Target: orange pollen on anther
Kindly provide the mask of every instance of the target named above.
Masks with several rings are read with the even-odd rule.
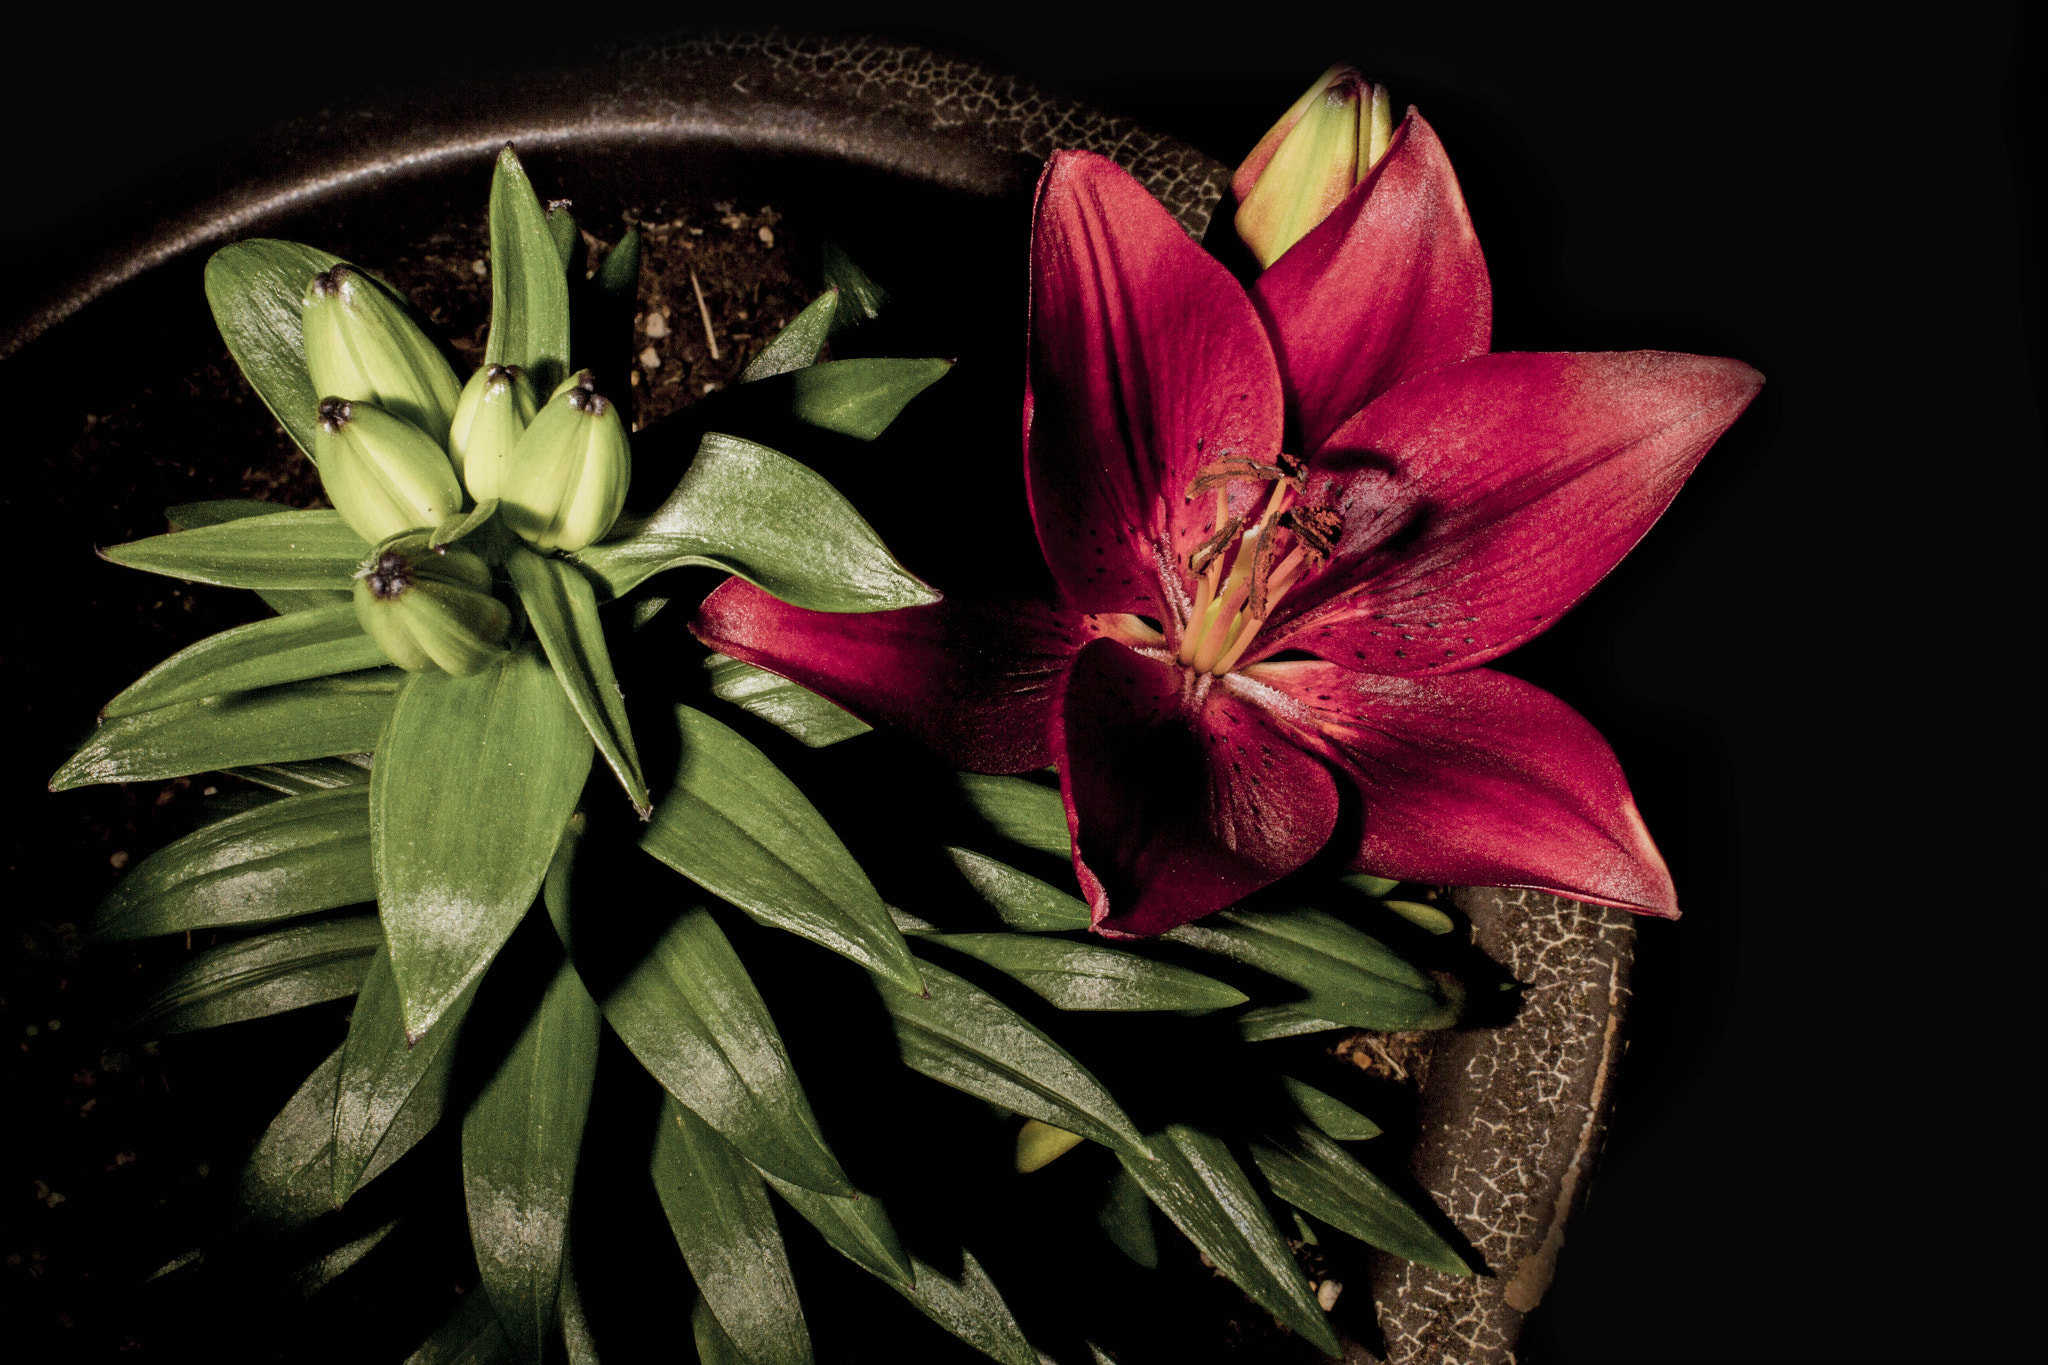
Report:
[[[1297,459],[1281,453],[1271,464],[1240,457],[1220,459],[1198,471],[1188,491],[1188,501],[1213,488],[1217,502],[1207,537],[1191,551],[1185,568],[1195,580],[1190,611],[1182,624],[1177,661],[1199,673],[1223,675],[1235,667],[1286,594],[1332,555],[1341,532],[1341,518],[1331,507],[1296,505],[1303,471]],[[1238,515],[1229,512],[1228,485],[1241,480],[1267,484],[1262,502]]]

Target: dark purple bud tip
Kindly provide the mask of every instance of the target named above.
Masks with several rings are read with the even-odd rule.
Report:
[[[331,433],[339,432],[353,418],[351,401],[338,398],[326,398],[321,401],[318,408],[318,419],[321,426]]]
[[[567,401],[571,407],[592,417],[601,417],[607,409],[609,401],[586,386],[580,386],[570,392]]]
[[[394,551],[385,551],[363,576],[371,594],[381,600],[395,599],[412,586],[413,578],[410,566],[402,555]]]
[[[311,282],[312,293],[324,296],[339,295],[345,284],[355,273],[351,267],[341,264],[316,275]]]
[[[523,372],[515,366],[493,364],[486,371],[486,378],[488,383],[511,383]]]

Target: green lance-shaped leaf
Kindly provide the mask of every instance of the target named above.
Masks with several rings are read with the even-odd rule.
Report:
[[[303,300],[313,277],[343,262],[332,254],[292,242],[258,238],[224,247],[210,258],[204,272],[204,288],[218,329],[245,377],[288,434],[311,457],[320,395],[315,392],[305,363],[301,320]]]
[[[373,750],[406,675],[400,669],[386,668],[183,702],[104,723],[51,779],[50,790],[60,791],[94,783],[154,780],[251,765],[279,763]]]
[[[335,1146],[335,1115],[347,1044],[337,1047],[298,1090],[263,1135],[241,1172],[237,1196],[245,1221],[260,1229],[283,1230],[303,1226],[334,1207],[332,1169]],[[431,1115],[417,1102],[402,1109],[358,1183],[366,1183],[390,1167],[431,1129],[439,1114],[437,1096]]]
[[[840,300],[835,312],[831,332],[835,335],[862,322],[875,319],[888,301],[888,294],[856,265],[836,243],[827,240],[822,247],[822,272],[825,285],[838,291]]]
[[[869,612],[921,605],[938,600],[938,594],[906,571],[843,496],[814,471],[767,447],[716,432],[704,435],[695,459],[673,493],[648,519],[611,541],[582,550],[575,558],[611,597],[621,596],[657,572],[684,565],[703,565],[739,575],[784,601],[814,611]]]
[[[995,859],[960,847],[947,847],[946,852],[966,880],[996,912],[1008,928],[1019,933],[1042,933],[1084,930],[1090,926],[1091,916],[1085,903],[1051,885]],[[1058,793],[1054,792],[1052,805],[1059,809]],[[1064,837],[1064,812],[1061,808],[1060,827]]]
[[[333,511],[286,511],[247,517],[117,545],[100,551],[103,557],[117,564],[190,581],[240,588],[349,591],[354,573],[372,548]]]
[[[191,530],[256,517],[275,515],[296,510],[286,505],[252,499],[214,499],[169,506],[164,509],[165,520],[175,530]]]
[[[1128,1171],[1120,1168],[1112,1179],[1097,1218],[1098,1225],[1114,1245],[1136,1263],[1148,1269],[1155,1269],[1158,1264],[1157,1240],[1152,1222],[1151,1205],[1143,1189]]]
[[[1257,1040],[1341,1026],[1397,1030],[1446,1026],[1455,1015],[1441,988],[1378,941],[1335,916],[1306,906],[1282,911],[1229,910],[1170,931],[1163,937],[1252,966],[1306,990],[1307,999],[1248,1013],[1241,1024],[1246,1037]]]
[[[510,1346],[487,1294],[474,1288],[444,1323],[414,1352],[406,1358],[403,1365],[493,1365],[511,1358]]]
[[[99,938],[130,938],[268,922],[374,900],[367,787],[353,786],[275,801],[209,825],[157,851],[132,869],[101,904],[93,931]]]
[[[154,1035],[208,1028],[275,1014],[355,994],[382,938],[375,917],[366,915],[294,927],[216,946],[193,957],[150,999],[134,1026]]]
[[[388,662],[376,643],[361,631],[353,604],[342,603],[285,615],[222,632],[185,649],[151,670],[107,704],[101,715],[112,719],[198,698],[380,667]]]
[[[712,694],[779,728],[808,747],[820,748],[869,732],[872,728],[825,698],[773,673],[724,655],[712,654],[704,661]]]
[[[1007,974],[1059,1008],[1076,1011],[1210,1010],[1244,1003],[1249,998],[1236,989],[1204,975],[1128,952],[1092,944],[1009,933],[933,935],[928,941],[961,952]]]
[[[568,285],[563,261],[544,210],[509,143],[499,154],[489,199],[489,228],[491,244],[492,311],[483,364],[512,365],[525,371],[539,394],[547,394],[568,372],[570,329]]]
[[[238,1181],[237,1200],[245,1219],[260,1229],[283,1230],[304,1225],[331,1208],[334,1113],[344,1048],[338,1046],[299,1088],[264,1133],[245,1164]]]
[[[1014,1011],[969,982],[926,962],[922,969],[930,998],[922,998],[882,983],[878,992],[890,1013],[905,1064],[927,1076],[989,1102],[1095,1140],[1144,1161],[1147,1155],[1145,1142],[1115,1100],[1078,1061]]]
[[[950,372],[952,362],[940,359],[863,358],[814,364],[793,374],[792,414],[806,423],[864,441],[872,441],[882,434],[914,397]]]
[[[1322,1132],[1302,1124],[1291,1135],[1251,1143],[1252,1157],[1276,1195],[1311,1215],[1374,1246],[1446,1274],[1471,1275],[1472,1271],[1444,1238],[1395,1193]]]
[[[812,366],[832,329],[840,298],[837,289],[829,289],[798,314],[743,370],[739,383],[749,383]]]
[[[1290,1076],[1281,1076],[1281,1080],[1289,1097],[1304,1116],[1330,1137],[1346,1141],[1366,1140],[1380,1135],[1382,1130],[1376,1123],[1348,1105],[1317,1088]]]
[[[868,878],[809,800],[754,746],[721,723],[687,706],[678,706],[682,751],[674,787],[661,801],[640,845],[665,863],[763,923],[795,933],[843,955],[909,991],[922,990],[918,966]]]
[[[165,510],[165,518],[174,531],[190,530],[249,518],[279,515],[296,510],[276,503],[239,499],[226,499],[171,506]],[[256,589],[260,597],[277,613],[286,614],[346,603],[351,597],[344,588],[321,588],[317,589]]]
[[[459,678],[439,671],[412,675],[379,748],[371,784],[372,837],[380,908],[392,950],[392,965],[405,1003],[406,1033],[417,1040],[485,969],[534,899],[589,771],[591,740],[537,646],[530,643],[476,674]]]
[[[915,1284],[916,1270],[880,1200],[865,1193],[850,1198],[829,1195],[784,1181],[763,1170],[761,1176],[835,1248],[849,1259],[872,1274],[902,1289]]]
[[[1338,880],[1347,886],[1373,898],[1383,898],[1400,884],[1399,879],[1379,877],[1364,873],[1342,875]]]
[[[444,1109],[455,1050],[453,1044],[476,991],[474,985],[456,999],[439,1026],[413,1045],[407,1041],[402,1004],[387,947],[372,961],[350,1021],[332,1119],[331,1204],[341,1207],[373,1172],[387,1165],[439,1122]]]
[[[854,1190],[826,1143],[763,999],[711,914],[700,906],[687,907],[638,960],[621,964],[607,949],[618,937],[605,922],[621,907],[584,904],[573,913],[555,887],[567,879],[551,877],[547,907],[559,933],[613,1028],[649,1073],[671,1094],[725,1135],[748,1159],[779,1178],[836,1195],[850,1195]],[[596,920],[599,930],[572,936],[573,926]]]
[[[644,820],[653,806],[632,736],[622,694],[609,655],[592,588],[586,578],[562,561],[543,558],[522,547],[513,547],[506,564],[529,619],[568,700]]]
[[[556,1318],[576,1167],[595,1076],[600,1014],[571,965],[564,961],[512,1049],[463,1118],[461,1139],[464,1188],[470,1228],[484,1287],[518,1355],[539,1363]]]
[[[652,1158],[652,1175],[664,1211],[695,1282],[725,1333],[753,1365],[803,1365],[811,1360],[811,1344],[780,1231],[762,1179],[748,1162],[708,1124],[671,1097],[665,1104]]]
[[[1003,1365],[1041,1365],[1042,1358],[1026,1338],[1001,1295],[971,1253],[962,1250],[963,1267],[960,1279],[955,1281],[913,1257],[916,1280],[912,1286],[896,1285],[897,1291],[940,1327]]]
[[[642,252],[642,238],[636,229],[630,229],[606,255],[594,277],[597,286],[606,296],[629,302],[636,297]]]
[[[165,518],[174,530],[188,530],[256,517],[279,515],[296,510],[276,503],[239,499],[227,499],[177,505],[165,509]],[[351,599],[348,590],[338,588],[291,589],[258,588],[257,593],[276,613],[287,614],[347,603]]]
[[[1021,777],[959,773],[956,778],[958,788],[972,806],[1000,837],[1063,860],[1071,857],[1071,836],[1062,795],[1057,788],[1044,786]]]
[[[1175,1124],[1148,1139],[1157,1161],[1124,1159],[1124,1168],[1160,1209],[1220,1270],[1270,1313],[1332,1357],[1342,1352],[1326,1317],[1244,1171],[1221,1140],[1186,1125]]]
[[[368,1233],[353,1239],[303,1266],[291,1276],[293,1286],[304,1298],[310,1298],[359,1262],[398,1226],[399,1219],[393,1219]]]
[[[695,1297],[691,1313],[692,1338],[701,1365],[751,1365],[750,1361],[719,1323],[709,1300],[701,1294]]]
[[[1036,1365],[1038,1360],[1001,1297],[970,1254],[964,1254],[964,1270],[956,1282],[906,1253],[881,1201],[868,1194],[851,1199],[829,1196],[786,1183],[763,1171],[764,1178],[843,1255],[894,1288],[946,1331],[1007,1365]]]
[[[565,1246],[558,1305],[567,1365],[600,1365],[574,1265],[573,1246]]]
[[[225,770],[252,783],[286,795],[304,795],[354,786],[366,786],[370,778],[371,754],[359,753],[333,757],[283,763],[263,764]]]

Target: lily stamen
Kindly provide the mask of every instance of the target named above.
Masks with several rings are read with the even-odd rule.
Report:
[[[1188,499],[1212,488],[1218,500],[1213,533],[1188,556],[1187,570],[1199,579],[1176,656],[1182,665],[1219,676],[1235,667],[1287,592],[1333,554],[1342,523],[1335,510],[1318,505],[1296,506],[1304,470],[1296,458],[1282,453],[1271,464],[1239,457],[1218,460],[1198,472]],[[1250,523],[1228,511],[1226,484],[1239,478],[1257,478],[1269,483],[1266,506]]]

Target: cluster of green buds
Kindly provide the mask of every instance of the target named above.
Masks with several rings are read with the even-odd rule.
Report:
[[[1374,168],[1390,147],[1394,130],[1391,99],[1384,85],[1373,83],[1354,67],[1341,63],[1330,67],[1263,137],[1233,175],[1232,190],[1239,204],[1233,226],[1264,267],[1270,267],[1283,253],[1325,219]]]
[[[598,392],[589,370],[570,377],[542,407],[529,378],[515,365],[486,364],[465,385],[386,285],[342,263],[315,276],[304,295],[302,318],[306,363],[319,403],[313,448],[325,492],[349,527],[377,548],[356,577],[355,604],[364,629],[396,664],[413,671],[475,672],[507,649],[512,613],[493,594],[492,562],[470,550],[432,545],[432,530],[471,507],[497,501],[503,523],[541,553],[579,551],[607,535],[622,511],[630,472],[630,440],[615,405]]]

